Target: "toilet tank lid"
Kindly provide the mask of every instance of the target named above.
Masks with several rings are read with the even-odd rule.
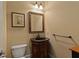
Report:
[[[19,48],[27,46],[27,44],[20,44],[22,45],[18,45],[12,46],[12,49]]]

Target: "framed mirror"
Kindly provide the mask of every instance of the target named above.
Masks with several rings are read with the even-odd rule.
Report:
[[[32,33],[40,33],[44,32],[44,14],[37,13],[33,12],[29,12],[29,32]]]

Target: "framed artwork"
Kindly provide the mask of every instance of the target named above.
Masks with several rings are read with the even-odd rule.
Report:
[[[11,16],[12,21],[11,24],[12,22],[12,27],[25,27],[25,14],[13,12],[12,11]]]

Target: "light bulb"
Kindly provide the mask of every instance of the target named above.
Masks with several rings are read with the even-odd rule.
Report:
[[[41,5],[40,3],[39,9],[43,9],[42,3]]]
[[[37,2],[36,1],[35,8],[38,8]]]
[[[40,5],[40,7],[38,8],[42,9],[44,8]]]

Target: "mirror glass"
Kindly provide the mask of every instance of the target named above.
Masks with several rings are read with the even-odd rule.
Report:
[[[45,32],[44,31],[44,15],[39,13],[31,12],[29,12],[29,29],[31,33]]]

